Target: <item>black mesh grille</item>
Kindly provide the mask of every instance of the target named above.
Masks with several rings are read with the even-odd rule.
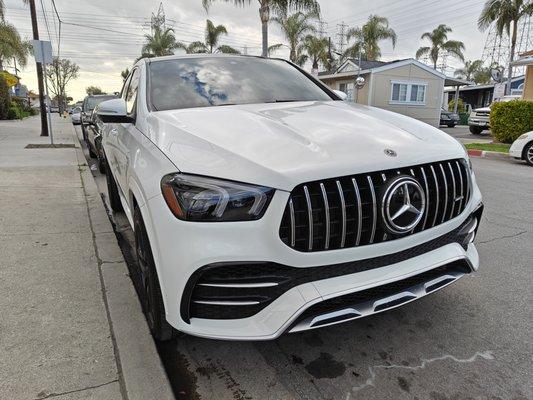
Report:
[[[188,322],[192,317],[210,319],[236,319],[249,317],[259,312],[284,293],[296,286],[309,282],[357,273],[398,263],[426,253],[451,243],[459,243],[466,248],[463,242],[467,235],[468,228],[473,222],[473,218],[468,218],[460,227],[446,234],[429,241],[399,252],[362,260],[331,265],[305,268],[292,267],[269,262],[259,262],[225,263],[208,265],[200,269],[189,279],[184,292],[181,305],[181,312],[183,320]],[[261,288],[261,284],[276,284]],[[250,284],[256,287],[245,287]],[[212,304],[218,302],[222,304]]]
[[[422,219],[411,233],[416,233],[448,221],[458,216],[465,208],[470,196],[470,182],[468,170],[464,160],[459,159],[351,176],[341,177],[298,185],[292,192],[284,213],[279,232],[281,240],[293,249],[304,252],[329,250],[367,245],[395,239],[399,237],[385,230],[381,216],[381,195],[385,184],[398,175],[410,175],[417,180],[425,193],[427,202],[425,212]]]

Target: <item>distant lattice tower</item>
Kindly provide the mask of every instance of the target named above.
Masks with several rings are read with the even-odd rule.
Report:
[[[158,9],[157,14],[152,13],[151,16],[151,23],[152,31],[155,26],[157,26],[163,29],[166,27],[166,20],[165,13],[163,5],[163,3],[161,2]]]
[[[482,56],[482,59],[487,66],[495,64],[502,66],[506,69],[508,67],[510,52],[510,39],[506,32],[499,36],[493,24],[489,29]],[[515,48],[515,53],[513,59],[516,59],[519,54],[533,48],[533,22],[532,18],[528,16],[521,20],[518,27],[517,38],[517,42]],[[515,75],[519,75],[523,73],[523,68],[515,67]]]

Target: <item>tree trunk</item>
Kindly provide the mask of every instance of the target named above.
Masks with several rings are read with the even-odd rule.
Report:
[[[517,27],[518,21],[514,20],[516,21],[513,21],[513,30],[511,40],[511,46],[509,59],[508,74],[508,78],[506,88],[506,94],[509,95],[511,94],[511,83],[512,85],[511,79],[512,81],[513,68],[511,64],[514,58],[514,54],[515,50],[517,35]]]
[[[269,17],[270,11],[268,3],[266,2],[261,3],[261,7],[259,11],[262,24],[262,56],[266,58],[268,55],[268,27]]]

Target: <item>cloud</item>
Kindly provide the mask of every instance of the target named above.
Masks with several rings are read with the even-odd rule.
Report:
[[[56,0],[57,9],[65,22],[92,25],[95,29],[63,24],[61,31],[61,56],[71,59],[80,66],[80,77],[68,85],[68,93],[76,99],[84,98],[86,86],[96,85],[109,92],[119,91],[123,82],[119,72],[131,65],[140,53],[144,34],[149,33],[150,14],[157,11],[159,0],[90,0],[76,1]],[[431,5],[436,1],[403,0],[397,3],[384,0],[341,0],[331,1],[321,0],[323,18],[328,24],[324,26],[325,34],[337,43],[339,39],[340,26],[344,21],[347,26],[361,25],[373,13],[389,18],[391,27],[398,33],[398,42],[394,50],[388,42],[382,44],[382,58],[386,60],[413,57],[416,49],[423,44],[419,35],[443,23],[455,28],[451,37],[465,42],[467,59],[481,58],[485,36],[477,30],[476,21],[483,2],[453,1]],[[257,1],[252,1],[250,6],[236,7],[221,1],[214,4],[207,13],[201,5],[201,0],[163,1],[168,25],[174,27],[177,39],[186,42],[204,39],[203,31],[207,17],[217,24],[224,24],[230,33],[221,42],[251,54],[261,54],[261,26]],[[28,8],[19,0],[5,0],[7,20],[14,24],[27,39],[31,38],[31,24]],[[48,39],[48,31],[54,47],[57,52],[58,24],[53,18],[51,0],[43,0],[47,13],[48,30],[45,23],[40,3],[37,2],[38,20],[41,38]],[[20,75],[24,84],[33,90],[37,88],[34,63],[32,59]],[[269,31],[270,43],[286,43],[278,27],[271,23]],[[451,59],[449,74],[462,63]],[[277,56],[287,57],[287,48],[278,51]],[[121,33],[106,31],[113,30]]]

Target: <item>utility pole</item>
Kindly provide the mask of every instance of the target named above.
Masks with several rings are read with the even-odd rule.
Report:
[[[48,124],[47,121],[45,101],[43,74],[42,64],[36,61],[36,66],[37,74],[39,95],[40,107],[41,129],[41,136],[49,136]],[[38,30],[36,13],[35,2],[34,0],[29,0],[30,10],[32,23],[33,39],[35,40],[39,40],[39,35]]]

